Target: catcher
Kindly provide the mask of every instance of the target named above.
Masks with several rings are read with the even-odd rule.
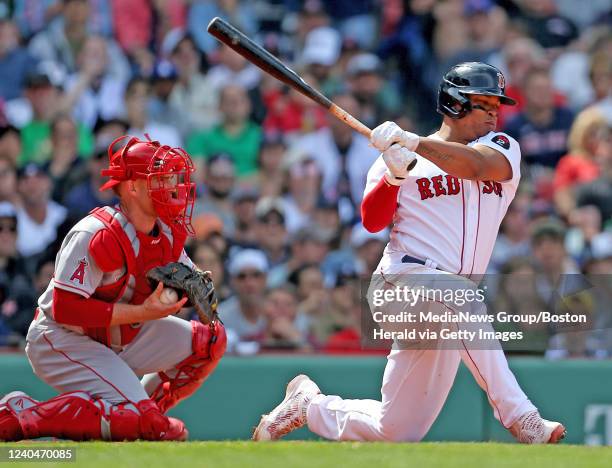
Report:
[[[196,185],[189,180],[194,166],[184,150],[132,138],[113,153],[114,146],[125,140],[123,136],[109,145],[110,166],[101,173],[110,178],[99,190],[113,189],[121,200],[115,207],[96,208],[69,231],[56,257],[54,277],[38,302],[39,306],[27,336],[26,352],[36,375],[62,394],[40,403],[22,392],[12,392],[0,400],[0,441],[52,437],[77,440],[93,439],[116,440],[186,440],[188,433],[182,421],[166,416],[167,411],[196,390],[214,369],[225,352],[226,338],[223,326],[216,318],[216,297],[210,276],[197,270],[183,249],[187,235],[192,232],[190,223]],[[188,322],[173,316],[190,300],[203,320]],[[164,283],[184,293],[180,299],[164,290]]]

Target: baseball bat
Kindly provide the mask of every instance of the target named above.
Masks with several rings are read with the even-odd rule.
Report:
[[[220,41],[228,46],[267,73],[324,107],[333,115],[369,139],[371,130],[356,118],[335,104],[320,92],[309,85],[294,71],[287,66],[265,49],[253,41],[233,26],[219,17],[214,17],[208,25],[207,31]]]

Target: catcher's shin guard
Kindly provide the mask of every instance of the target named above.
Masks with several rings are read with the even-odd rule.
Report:
[[[160,410],[164,413],[197,390],[208,376],[213,372],[226,349],[227,339],[223,324],[219,320],[206,324],[191,320],[192,330],[192,344],[193,354],[175,366],[177,370],[172,378],[164,372],[158,372],[160,382],[150,396],[157,404]]]
[[[55,437],[63,439],[78,440],[100,439],[109,440],[186,440],[187,432],[181,421],[164,416],[152,400],[143,400],[135,404],[128,403],[113,405],[100,399],[92,398],[87,392],[71,392],[62,394],[47,401],[39,402],[20,392],[7,395],[0,406],[0,419],[2,426],[0,433],[2,440],[10,440],[33,439],[41,437]]]

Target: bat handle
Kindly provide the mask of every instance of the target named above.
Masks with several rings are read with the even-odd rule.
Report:
[[[349,126],[369,139],[371,134],[371,129],[369,128],[342,108],[332,103],[330,109],[329,107],[329,112],[339,119],[345,122]]]

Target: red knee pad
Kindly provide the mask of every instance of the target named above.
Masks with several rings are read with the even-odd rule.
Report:
[[[212,324],[206,325],[196,321],[191,321],[192,329],[192,344],[193,354],[177,365],[178,372],[174,378],[170,378],[164,373],[158,373],[162,381],[154,391],[151,396],[156,402],[160,410],[164,413],[183,399],[194,393],[214,370],[225,352],[227,344],[227,339],[224,326],[218,320]]]

